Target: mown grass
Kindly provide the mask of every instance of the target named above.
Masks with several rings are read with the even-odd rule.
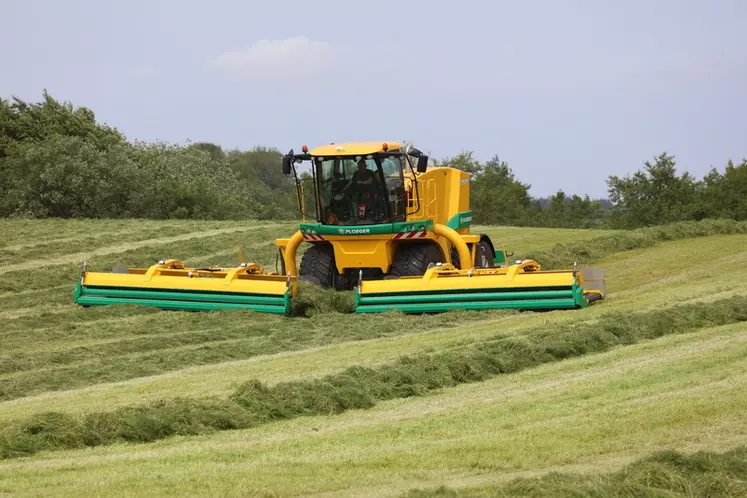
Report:
[[[340,496],[398,496],[410,489],[444,485],[454,488],[483,486],[555,471],[593,473],[612,471],[639,457],[665,449],[691,452],[706,449],[719,451],[747,443],[747,423],[741,415],[747,408],[747,330],[740,323],[665,337],[605,352],[548,364],[480,382],[464,384],[422,396],[385,401],[368,410],[353,410],[334,416],[301,417],[242,430],[169,438],[146,444],[128,444],[43,453],[28,458],[0,461],[0,488],[13,496],[73,496],[105,494],[109,496]]]
[[[528,254],[526,258],[536,260],[546,269],[557,269],[570,267],[575,263],[585,265],[593,262],[615,253],[651,247],[662,242],[717,235],[743,234],[747,233],[747,222],[741,222],[733,220],[701,220],[703,221],[682,222],[669,225],[645,228],[621,232],[584,241],[560,243],[547,250],[533,251]]]
[[[514,256],[509,259],[518,259],[524,257],[527,253],[540,250],[546,250],[557,244],[571,242],[578,242],[623,232],[609,229],[557,229],[526,227],[498,226],[473,225],[470,230],[474,233],[483,233],[488,235],[497,247],[503,244],[508,252],[514,252]]]
[[[282,383],[269,387],[257,380],[246,382],[228,399],[194,400],[181,398],[145,405],[121,408],[113,412],[96,412],[78,416],[56,413],[41,414],[6,428],[0,436],[0,457],[7,458],[31,454],[43,450],[104,445],[121,441],[148,442],[175,435],[193,435],[216,430],[248,428],[275,420],[288,419],[300,416],[338,414],[348,410],[370,408],[380,401],[422,395],[430,391],[459,384],[482,381],[496,375],[510,373],[535,366],[675,333],[682,333],[709,326],[747,321],[747,297],[736,297],[724,302],[676,306],[670,309],[627,314],[609,314],[592,324],[569,325],[556,329],[536,329],[519,338],[500,335],[479,344],[446,352],[402,357],[395,363],[374,368],[355,367],[318,379]]]
[[[747,496],[747,446],[741,446],[729,451],[721,453],[702,451],[689,455],[674,451],[662,451],[636,461],[617,472],[598,475],[588,475],[553,472],[540,477],[517,479],[505,485],[458,490],[442,487],[431,490],[412,490],[402,496],[406,498],[560,497],[630,497],[651,498],[668,497],[709,498]]]
[[[286,343],[276,317],[247,314],[181,314],[130,307],[82,310],[70,304],[72,285],[81,268],[55,256],[88,251],[63,239],[91,237],[90,244],[113,252],[88,259],[90,267],[106,270],[124,264],[143,265],[165,256],[183,254],[189,264],[235,263],[235,247],[244,247],[245,257],[274,268],[275,244],[257,239],[291,234],[289,229],[268,233],[252,230],[175,242],[152,240],[126,223],[112,227],[102,223],[44,226],[43,220],[9,243],[10,264],[40,263],[31,276],[16,270],[0,274],[0,284],[12,282],[0,295],[4,303],[0,381],[58,374],[62,390],[66,373],[81,377],[86,367],[111,363],[126,370],[146,356],[151,368],[161,362],[170,374],[111,383],[108,374],[83,381],[86,390],[52,392],[40,384],[31,390],[39,396],[0,403],[0,420],[20,419],[5,430],[36,420],[42,422],[41,439],[47,429],[100,416],[102,432],[87,432],[92,440],[116,430],[135,440],[162,431],[156,443],[112,446],[106,442],[82,452],[63,451],[0,463],[0,492],[74,494],[84,490],[95,493],[148,494],[165,478],[160,469],[177,469],[176,474],[201,478],[170,479],[159,494],[287,494],[345,489],[363,492],[366,486],[379,486],[378,495],[437,483],[444,471],[456,476],[581,464],[600,469],[597,454],[612,459],[665,445],[688,449],[694,440],[709,448],[746,439],[736,414],[744,411],[744,395],[737,383],[744,380],[742,334],[733,332],[730,351],[721,342],[698,341],[698,350],[661,348],[646,361],[630,352],[630,362],[663,362],[654,381],[632,371],[613,382],[593,381],[572,396],[558,387],[554,402],[533,394],[564,377],[541,372],[564,372],[567,379],[584,378],[608,353],[582,356],[589,361],[571,360],[580,350],[571,348],[567,360],[517,370],[524,374],[491,374],[481,381],[452,382],[450,390],[415,382],[413,396],[374,400],[369,409],[345,410],[332,417],[313,411],[340,401],[322,388],[323,399],[300,395],[302,413],[292,415],[298,405],[281,405],[280,418],[267,419],[268,404],[248,409],[238,401],[234,382],[255,376],[268,394],[262,400],[274,401],[279,387],[301,382],[327,382],[353,364],[353,371],[380,372],[400,363],[394,359],[401,351],[411,359],[463,357],[499,341],[524,345],[528,334],[567,329],[567,322],[584,321],[588,327],[606,311],[654,308],[680,301],[715,301],[745,293],[743,235],[724,235],[697,241],[654,242],[609,242],[625,232],[496,228],[494,238],[521,255],[546,252],[552,243],[583,239],[607,239],[592,257],[603,256],[611,298],[601,306],[577,312],[507,316],[476,314],[447,336],[463,317],[442,315],[418,330],[416,317],[376,316],[369,323],[340,313],[349,310],[350,295],[307,292],[296,304],[303,324]],[[536,408],[524,412],[511,395],[500,404],[495,399],[514,378],[528,379],[521,399]],[[357,327],[359,336],[337,343],[321,329]],[[583,243],[563,254],[560,267],[583,262]],[[227,364],[238,342],[256,359]],[[161,233],[154,224],[154,238],[179,236],[182,225],[176,222]],[[197,222],[182,233],[236,227],[233,223],[218,226]],[[116,230],[132,230],[132,241],[150,241],[129,250]],[[371,340],[368,332],[386,325],[403,331]],[[359,436],[316,433],[352,424]],[[296,344],[308,326],[320,342]],[[686,237],[709,235],[701,224],[683,232]],[[53,430],[46,435],[75,443],[80,434],[56,434]],[[243,419],[250,431],[220,431]],[[186,438],[168,437],[172,427],[182,427],[176,434],[204,434]],[[430,413],[439,413],[439,423],[418,423]],[[270,336],[255,334],[262,324],[273,331]],[[118,406],[129,423],[113,418]],[[111,464],[95,463],[98,455],[113,459]],[[60,407],[59,418],[43,413]],[[196,363],[178,364],[190,354]],[[689,370],[679,361],[688,354]],[[667,337],[665,345],[684,344]],[[155,408],[166,410],[161,421]],[[744,233],[727,227],[723,233]],[[117,436],[112,442],[131,441]],[[648,351],[633,345],[631,351]]]
[[[269,223],[292,225],[291,222],[281,223],[250,220],[240,221],[167,220],[131,219],[113,219],[109,220],[48,218],[50,219],[1,219],[0,223],[3,233],[3,239],[0,243],[0,248],[11,248],[18,245],[31,246],[39,243],[44,244],[60,240],[67,240],[99,234],[104,234],[114,236],[121,233],[140,232],[150,233],[153,238],[160,237],[163,232],[169,235],[218,229],[222,229],[245,225],[257,225]]]
[[[141,227],[136,224],[130,224],[122,227],[118,231],[86,232],[78,234],[63,232],[65,236],[58,238],[51,238],[46,236],[17,244],[12,244],[0,247],[0,266],[11,265],[24,260],[31,260],[53,259],[61,254],[82,253],[90,252],[94,248],[119,244],[136,243],[151,240],[185,235],[185,227],[164,225],[153,227]]]
[[[404,333],[384,337],[326,344],[319,346],[256,356],[248,359],[188,367],[157,375],[57,391],[49,391],[26,397],[0,402],[0,423],[51,410],[67,413],[85,413],[90,406],[105,406],[109,409],[130,405],[134,399],[146,402],[162,398],[164,393],[174,396],[205,396],[213,395],[228,396],[242,379],[260,378],[269,385],[290,380],[320,377],[353,365],[374,366],[396,360],[400,355],[426,351],[437,351],[457,347],[494,335],[496,328],[502,324],[506,333],[520,334],[534,324],[542,323],[541,316],[524,321],[519,314],[496,318],[485,316],[480,319],[461,321],[457,319],[449,326],[438,322],[427,330],[410,330],[406,316],[398,320],[388,316],[395,328],[401,329]],[[570,319],[559,315],[556,319]]]
[[[265,228],[249,227],[245,230],[213,235],[208,237],[196,236],[189,239],[164,244],[149,240],[139,241],[135,249],[117,249],[116,244],[109,250],[113,252],[99,255],[91,254],[68,254],[43,260],[27,259],[10,266],[0,267],[0,292],[18,292],[26,290],[38,290],[66,284],[72,287],[80,276],[83,261],[87,261],[87,268],[91,271],[110,271],[113,266],[147,267],[163,259],[171,258],[180,259],[191,265],[238,265],[236,250],[240,247],[257,262],[267,266],[268,271],[274,271],[277,248],[274,244],[275,237],[280,235],[280,230],[276,228]],[[260,241],[253,245],[246,242],[249,238]]]
[[[154,376],[63,391],[52,391],[0,404],[0,420],[8,420],[22,415],[53,409],[68,412],[81,412],[87,406],[106,406],[112,408],[129,404],[130,399],[153,400],[164,391],[179,395],[229,394],[235,379],[259,377],[270,383],[310,376],[319,376],[356,364],[374,365],[395,359],[398,354],[409,354],[424,350],[437,351],[450,347],[455,342],[465,343],[490,337],[497,330],[517,335],[540,324],[555,325],[564,322],[589,321],[608,311],[632,311],[668,306],[675,302],[716,301],[735,295],[747,294],[747,275],[745,271],[747,235],[724,235],[691,240],[665,242],[654,248],[618,253],[602,261],[607,274],[610,294],[606,303],[581,311],[542,313],[522,313],[505,316],[476,312],[476,320],[468,319],[462,324],[456,319],[440,325],[439,320],[452,316],[435,317],[431,329],[409,331],[410,324],[419,321],[418,317],[377,316],[381,320],[391,320],[390,326],[404,330],[402,335],[335,343],[268,355],[255,356],[251,359],[187,367]],[[122,341],[126,349],[128,341],[147,336],[168,336],[200,330],[234,328],[259,321],[273,327],[277,317],[257,316],[249,320],[240,314],[226,314],[216,321],[214,316],[199,314],[164,313],[145,308],[134,309],[139,314],[129,314],[114,307],[85,310],[70,306],[69,310],[75,314],[55,314],[50,323],[29,316],[28,328],[4,335],[3,349],[6,357],[17,353],[58,352],[83,346]],[[311,320],[300,320],[310,326],[324,315],[319,315]],[[127,356],[133,364],[137,361],[137,352]],[[68,324],[57,325],[63,315]],[[170,350],[164,349],[161,354],[168,356]],[[105,314],[96,319],[99,311]]]
[[[211,364],[286,351],[294,351],[317,346],[382,337],[389,337],[474,321],[512,313],[497,310],[487,314],[458,312],[440,316],[408,317],[395,311],[383,316],[362,317],[338,314],[321,314],[304,321],[274,317],[265,319],[250,311],[224,311],[200,314],[181,312],[165,314],[151,314],[138,321],[139,331],[143,336],[49,351],[22,352],[0,357],[0,401],[51,391],[117,381],[158,374],[191,366]],[[97,322],[87,333],[96,337],[116,337],[132,327],[130,323],[109,322],[106,332],[100,333]],[[87,332],[79,327],[71,327],[67,337],[80,339]],[[56,340],[60,341],[59,330],[54,330]],[[22,342],[23,335],[14,339]]]

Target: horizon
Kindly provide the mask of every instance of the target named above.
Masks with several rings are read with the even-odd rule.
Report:
[[[721,171],[730,159],[739,164],[747,155],[747,43],[742,39],[740,22],[747,14],[747,4],[736,0],[681,2],[666,0],[651,4],[638,0],[619,5],[541,2],[532,7],[505,2],[467,2],[457,10],[444,1],[430,2],[426,8],[385,0],[372,9],[337,1],[251,5],[225,0],[202,6],[170,0],[151,5],[141,0],[120,4],[100,4],[92,0],[79,0],[77,5],[9,0],[0,7],[6,21],[0,40],[11,49],[0,53],[4,76],[0,81],[0,95],[37,102],[45,87],[53,98],[91,109],[99,121],[120,130],[130,141],[210,142],[230,150],[266,146],[281,150],[343,141],[408,140],[436,160],[470,150],[481,163],[496,155],[508,163],[519,180],[530,185],[533,198],[549,197],[559,190],[597,199],[607,197],[607,177],[631,175],[664,151],[675,156],[678,172],[687,171],[700,180],[712,167]]]

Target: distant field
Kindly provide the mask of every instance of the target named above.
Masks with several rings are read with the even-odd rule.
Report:
[[[554,470],[604,474],[660,449],[721,451],[747,443],[747,323],[737,322],[659,338],[404,399],[385,400],[368,409],[275,422],[250,429],[169,438],[151,443],[44,452],[29,457],[0,460],[0,495],[119,495],[398,496],[413,488],[494,486],[517,477],[539,476]],[[177,257],[192,265],[235,263],[237,247],[242,247],[246,258],[275,269],[274,238],[291,235],[294,223],[217,222],[91,221],[43,221],[0,221],[0,320],[0,447],[4,428],[49,411],[80,415],[176,398],[228,397],[243,380],[258,379],[270,385],[336,373],[347,367],[385,365],[408,353],[452,351],[499,335],[521,339],[542,327],[550,331],[571,323],[593,324],[608,312],[655,311],[682,303],[713,302],[747,294],[747,235],[718,235],[665,242],[648,248],[613,253],[596,263],[607,275],[608,301],[581,311],[540,313],[451,313],[430,317],[329,315],[290,319],[244,312],[178,313],[131,307],[81,309],[72,304],[72,291],[84,260],[91,269],[108,270],[115,265],[147,266],[164,257]],[[478,227],[519,257],[563,243],[612,235],[612,231]]]

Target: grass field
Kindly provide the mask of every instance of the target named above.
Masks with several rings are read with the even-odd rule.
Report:
[[[245,312],[181,313],[130,307],[82,309],[72,305],[72,291],[84,260],[93,270],[108,270],[115,265],[147,265],[166,257],[177,257],[190,264],[229,264],[236,261],[236,248],[274,270],[274,237],[290,235],[295,225],[261,222],[45,221],[0,221],[0,320],[0,456],[0,496],[161,495],[278,496],[399,496],[444,486],[464,493],[529,494],[546,486],[549,472],[575,472],[592,480],[568,482],[600,491],[618,481],[605,476],[659,450],[724,452],[747,444],[747,317],[739,306],[728,321],[718,319],[717,304],[747,294],[747,234],[735,234],[668,240],[623,251],[608,250],[594,264],[606,270],[608,298],[603,304],[579,311],[541,313],[459,312],[433,316],[317,314],[309,318],[282,318]],[[369,404],[327,415],[320,410],[249,421],[242,430],[195,430],[192,435],[159,437],[155,419],[116,418],[137,406],[158,407],[186,399],[224,402],[241,391],[243,383],[257,378],[272,392],[298,393],[312,381],[325,386],[345,369],[358,366],[385,372],[404,357],[453,358],[523,346],[533,355],[543,338],[582,334],[561,360],[544,356],[522,362],[522,355],[515,356],[516,368],[402,395],[375,398]],[[608,231],[480,227],[519,256],[550,251],[556,245],[625,234]],[[48,428],[49,412],[59,412],[62,421],[100,420],[120,431],[137,429],[148,436],[99,445],[74,440],[58,426]],[[614,331],[616,321],[627,327],[608,348],[592,348],[596,328]],[[681,305],[707,310],[690,321],[673,322],[665,310]],[[382,382],[407,387],[410,380],[387,376]],[[717,479],[715,496],[734,490]],[[638,320],[623,324],[631,312]]]

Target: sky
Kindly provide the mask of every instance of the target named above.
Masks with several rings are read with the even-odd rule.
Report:
[[[630,175],[663,151],[675,156],[679,170],[701,177],[714,167],[722,171],[729,159],[739,162],[747,156],[747,38],[744,34],[747,0],[537,0],[529,2],[495,0],[429,1],[350,0],[214,1],[162,0],[0,0],[0,97],[39,101],[45,88],[54,98],[92,109],[98,120],[121,130],[130,140],[180,142],[210,141],[226,148],[277,147],[280,151],[343,141],[412,141],[416,147],[439,159],[470,150],[482,162],[496,155],[507,163],[535,197],[559,191],[605,197],[609,175]]]

